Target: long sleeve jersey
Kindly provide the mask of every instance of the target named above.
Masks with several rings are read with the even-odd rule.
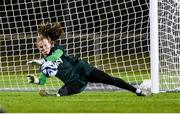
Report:
[[[95,68],[93,66],[82,60],[81,59],[68,56],[64,50],[64,48],[63,47],[59,45],[55,45],[55,46],[51,48],[50,52],[44,59],[47,61],[60,62],[60,64],[58,66],[58,71],[56,75],[57,79],[58,78],[65,83],[67,83],[71,81],[77,80],[82,82],[83,84],[87,84],[87,80],[85,79],[90,75],[91,71]],[[40,83],[38,84],[43,85],[44,85],[48,76],[45,74],[41,72],[40,75],[40,79],[39,77]]]

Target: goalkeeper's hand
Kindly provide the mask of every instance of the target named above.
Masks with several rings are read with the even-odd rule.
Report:
[[[34,59],[36,60],[28,61],[27,64],[40,65],[44,64],[45,63],[45,59]]]
[[[40,84],[39,83],[39,79],[35,76],[31,74],[30,73],[27,77],[28,83]]]

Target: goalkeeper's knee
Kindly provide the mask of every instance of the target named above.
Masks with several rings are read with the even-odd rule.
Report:
[[[69,96],[68,91],[66,87],[61,87],[63,88],[60,88],[58,92],[59,96],[68,96],[68,94]],[[57,96],[58,96],[58,95],[57,94]]]

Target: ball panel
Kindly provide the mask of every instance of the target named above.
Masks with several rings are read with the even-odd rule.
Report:
[[[47,75],[48,76],[55,76],[57,74],[58,68],[57,70],[58,66],[56,64],[50,61],[45,62],[42,66],[41,65],[40,71]]]

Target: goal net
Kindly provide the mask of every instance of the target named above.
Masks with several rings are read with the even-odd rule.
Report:
[[[158,7],[158,21],[159,29],[158,27],[159,37],[159,63],[160,69],[159,67],[160,73],[159,72],[160,85],[160,89],[164,91],[180,91],[180,47],[180,5],[180,1],[176,0],[159,0]]]
[[[62,1],[58,0],[2,0],[0,3],[0,60],[0,90],[14,90],[16,91],[21,90],[25,91],[36,90],[43,88],[50,89],[56,89],[62,87],[62,82],[55,78],[49,78],[45,86],[37,86],[32,84],[28,84],[26,78],[27,74],[32,74],[39,75],[38,67],[25,64],[30,60],[41,58],[42,56],[38,51],[34,43],[37,35],[37,25],[43,21],[51,23],[58,21],[61,23],[65,31],[65,35],[59,39],[59,43],[64,46],[69,55],[79,57],[83,59],[100,69],[113,76],[121,78],[134,85],[139,85],[144,79],[151,79],[150,43],[150,21],[149,12],[150,8],[149,4],[149,0],[66,0]],[[179,46],[179,31],[180,27],[179,22],[180,19],[179,12],[180,11],[178,1],[172,0],[159,0],[158,5],[159,45],[159,63],[160,90],[175,90],[179,85],[179,53],[180,55]],[[87,88],[88,90],[101,89],[118,89],[116,87],[100,84],[96,84],[90,83]]]

